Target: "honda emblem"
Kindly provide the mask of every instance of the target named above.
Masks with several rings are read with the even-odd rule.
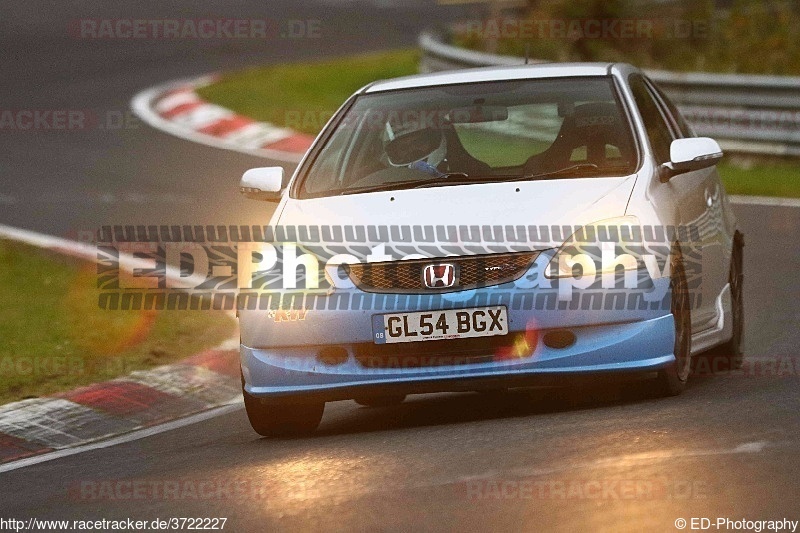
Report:
[[[429,265],[424,268],[423,275],[424,284],[428,288],[447,288],[452,287],[456,284],[455,265],[451,263],[446,263],[444,264]]]

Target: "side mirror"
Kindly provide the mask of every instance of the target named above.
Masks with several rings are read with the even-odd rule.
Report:
[[[659,170],[661,181],[666,182],[673,176],[683,173],[710,167],[716,165],[722,157],[723,153],[719,145],[714,139],[706,137],[674,139],[670,146],[670,162],[661,166]]]
[[[277,202],[281,199],[283,186],[283,179],[284,171],[283,167],[264,167],[260,168],[254,168],[246,171],[243,175],[240,182],[240,192],[246,197],[252,199]]]

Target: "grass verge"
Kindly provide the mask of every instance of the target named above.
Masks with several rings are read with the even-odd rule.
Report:
[[[718,165],[718,169],[726,190],[730,194],[761,196],[789,197],[800,198],[800,162],[794,162],[790,160],[777,160],[761,162],[757,160],[746,160],[740,163],[737,158],[728,158]]]
[[[94,265],[9,241],[0,240],[0,404],[27,398],[45,395],[96,382],[111,379],[130,372],[173,362],[219,344],[234,332],[235,321],[223,312],[201,311],[108,311],[99,308],[96,272]]]
[[[226,75],[220,81],[199,90],[199,94],[205,99],[250,117],[311,134],[316,134],[336,110],[353,92],[372,81],[417,73],[419,56],[417,50],[401,50],[352,56],[323,61],[278,65],[251,69]],[[729,194],[800,197],[800,165],[789,160],[741,160],[737,158],[728,158],[719,165],[719,172]],[[514,146],[504,146],[506,152]]]
[[[419,54],[415,49],[364,54],[328,60],[254,68],[226,75],[223,79],[198,91],[201,97],[246,116],[315,135],[344,101],[355,91],[373,81],[417,73]]]

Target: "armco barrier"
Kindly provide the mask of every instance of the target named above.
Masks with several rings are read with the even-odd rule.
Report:
[[[731,74],[681,73],[649,70],[647,75],[656,82],[676,104],[698,135],[715,137],[727,151],[771,155],[800,156],[800,77]],[[518,65],[524,62],[520,57],[504,56],[469,50],[446,44],[432,33],[427,32],[420,35],[418,43],[422,53],[420,69],[423,73],[466,68],[502,65]]]

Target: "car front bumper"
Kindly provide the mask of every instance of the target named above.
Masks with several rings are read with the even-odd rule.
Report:
[[[254,348],[241,344],[240,353],[246,393],[258,397],[295,396],[312,397],[327,401],[349,399],[362,394],[373,394],[441,392],[566,384],[573,378],[592,380],[656,371],[674,362],[674,321],[671,313],[639,321],[601,325],[585,325],[567,328],[575,335],[575,342],[566,348],[554,348],[543,345],[542,338],[547,329],[538,330],[529,355],[475,363],[426,366],[376,368],[364,366],[355,355],[355,344],[334,342],[342,354],[347,353],[338,364],[328,364],[318,357],[321,349],[332,344],[313,344],[264,348]]]

